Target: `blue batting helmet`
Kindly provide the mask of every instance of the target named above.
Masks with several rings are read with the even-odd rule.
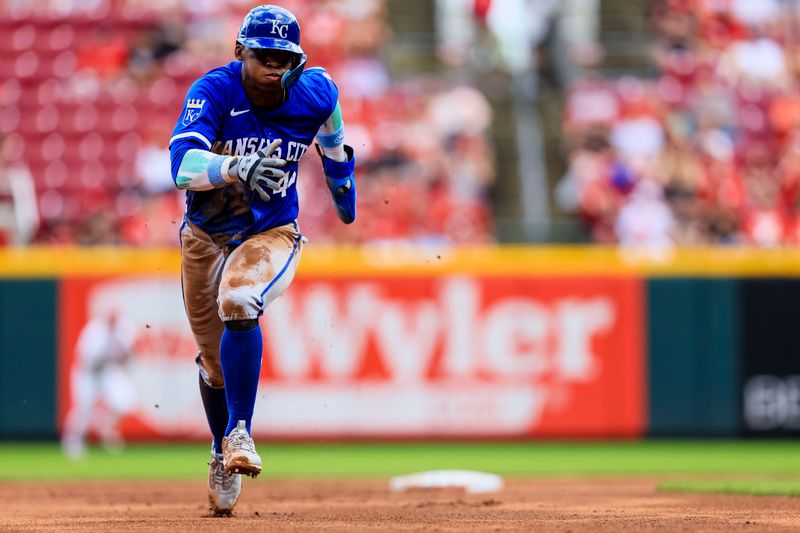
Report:
[[[300,29],[296,17],[290,12],[282,7],[271,5],[262,5],[254,8],[246,15],[243,21],[236,41],[248,48],[262,48],[283,50],[299,54],[304,54],[300,44]]]
[[[285,50],[297,54],[297,59],[293,68],[284,74],[281,81],[283,88],[287,88],[297,81],[303,71],[307,58],[300,45],[300,29],[296,17],[289,11],[281,7],[272,5],[262,5],[254,8],[246,15],[242,23],[237,39],[238,43],[248,48]]]

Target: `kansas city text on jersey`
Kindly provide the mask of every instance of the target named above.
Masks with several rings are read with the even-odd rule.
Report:
[[[232,140],[222,141],[216,141],[212,147],[211,151],[219,155],[225,155],[242,156],[249,155],[263,149],[276,139],[272,139],[253,137],[246,137]],[[286,144],[284,140],[284,145],[280,146],[273,152],[273,156],[290,161],[299,161],[308,149],[309,145],[294,141],[290,141]],[[285,145],[286,149],[285,156],[283,154],[283,149]]]

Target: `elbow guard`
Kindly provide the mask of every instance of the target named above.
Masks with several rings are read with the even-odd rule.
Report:
[[[342,162],[338,162],[325,156],[317,143],[317,149],[322,161],[323,169],[326,179],[327,186],[331,194],[337,216],[344,224],[351,224],[356,219],[356,186],[354,172],[355,163],[356,159],[352,147],[344,144],[344,149],[348,159]]]
[[[192,149],[186,152],[181,162],[175,182],[178,189],[200,191],[223,187],[231,181],[227,173],[233,158],[226,156],[221,156],[204,150]]]

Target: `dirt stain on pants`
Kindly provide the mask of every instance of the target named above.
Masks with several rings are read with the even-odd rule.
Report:
[[[287,289],[294,277],[306,239],[299,232],[295,224],[284,225],[252,236],[234,249],[227,245],[230,236],[211,236],[188,220],[181,232],[181,272],[184,306],[200,355],[198,361],[204,381],[216,389],[224,386],[219,359],[219,347],[225,321],[257,319],[267,306]]]

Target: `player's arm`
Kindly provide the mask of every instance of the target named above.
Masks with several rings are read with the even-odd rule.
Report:
[[[282,141],[278,138],[262,150],[247,156],[222,156],[201,148],[176,149],[177,154],[173,154],[173,178],[177,188],[183,190],[203,191],[221,187],[241,181],[259,194],[264,201],[269,201],[270,197],[266,189],[280,190],[281,186],[279,181],[284,175],[282,168],[287,161],[271,156]],[[174,163],[178,162],[176,170]]]
[[[203,191],[222,187],[236,181],[230,174],[230,168],[234,158],[229,156],[223,156],[215,154],[207,150],[196,148],[190,148],[184,152],[180,158],[177,170],[174,174],[174,181],[177,188],[183,190]]]
[[[356,216],[356,186],[354,173],[355,163],[355,156],[352,148],[344,143],[344,127],[341,108],[337,101],[333,112],[320,128],[316,136],[316,147],[321,158],[327,185],[332,197],[336,213],[340,220],[346,224],[352,223]]]
[[[282,141],[275,140],[263,150],[247,156],[224,156],[211,152],[212,143],[225,117],[224,106],[217,94],[221,92],[213,80],[202,78],[192,85],[185,99],[184,107],[169,144],[171,162],[172,178],[177,188],[184,190],[203,191],[222,187],[240,181],[259,194],[264,201],[269,201],[270,197],[267,189],[280,190],[281,186],[278,181],[285,175],[281,169],[285,164],[284,160],[271,156]]]

